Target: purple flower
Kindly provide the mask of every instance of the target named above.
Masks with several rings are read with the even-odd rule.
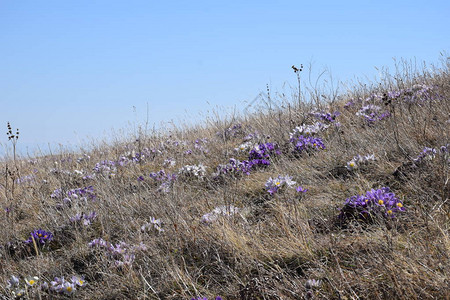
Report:
[[[336,118],[341,114],[337,111],[333,113],[315,112],[311,113],[312,115],[320,120],[325,121],[331,123],[335,122]]]
[[[382,187],[384,188],[369,191],[364,195],[353,196],[346,199],[344,206],[341,210],[340,218],[345,218],[356,213],[358,217],[365,219],[368,214],[374,215],[377,214],[381,214],[388,217],[394,217],[396,213],[405,211],[403,204],[389,189],[388,187]]]
[[[304,188],[300,186],[299,185],[296,189],[297,192],[301,193],[305,193],[309,190],[308,189],[304,189]]]
[[[276,155],[282,154],[280,153],[282,152],[278,149],[278,145],[273,143],[263,143],[254,147],[249,153],[249,159],[250,161],[257,160],[267,160]]]
[[[31,243],[33,243],[33,238],[36,243],[37,244],[44,245],[49,242],[53,239],[53,235],[51,232],[47,232],[41,229],[37,229],[39,230],[34,230],[30,235],[32,236],[27,240],[24,242],[28,244]]]
[[[304,137],[303,134],[296,139],[292,138],[291,141],[294,145],[295,147],[295,151],[301,153],[305,151],[317,150],[321,150],[325,149],[325,146],[321,138],[309,136]]]

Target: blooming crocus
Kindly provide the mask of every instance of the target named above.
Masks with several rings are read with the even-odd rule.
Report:
[[[38,244],[43,245],[49,242],[53,239],[53,235],[51,232],[47,232],[41,229],[37,230],[33,230],[35,231],[31,232],[31,236],[27,241],[26,239],[25,243],[33,243],[33,238],[37,245]]]
[[[351,161],[347,162],[347,164],[346,168],[351,171],[354,170],[363,165],[365,165],[369,163],[369,161],[375,161],[375,155],[373,154],[369,154],[364,156],[359,155],[355,156]]]
[[[300,186],[299,185],[296,189],[297,192],[301,193],[305,193],[309,190],[307,189],[306,189]]]
[[[320,287],[321,283],[321,281],[320,280],[310,279],[306,281],[305,286],[308,289],[316,288]]]
[[[15,297],[20,298],[25,295],[25,291],[24,289],[20,289],[15,291],[14,290],[13,295],[15,295]]]
[[[291,187],[297,183],[291,179],[293,178],[287,175],[283,176],[279,175],[279,176],[273,179],[270,177],[267,181],[265,185],[266,188],[268,192],[272,195],[285,186],[290,187]]]
[[[74,284],[81,287],[86,285],[86,283],[83,277],[73,276],[72,276],[71,280],[73,284]]]
[[[76,285],[73,283],[71,283],[67,281],[65,283],[64,281],[63,288],[63,292],[68,295],[72,295],[76,290]]]
[[[12,275],[10,279],[7,282],[7,286],[6,286],[8,289],[15,288],[19,286],[19,278],[13,275]]]
[[[33,277],[25,278],[25,281],[28,286],[33,286],[37,284],[37,282],[39,279],[39,278],[35,276]]]
[[[230,217],[236,214],[240,211],[240,208],[230,205],[228,206],[219,206],[209,213],[203,215],[200,221],[207,224],[215,221],[221,216]]]
[[[375,190],[368,191],[365,195],[360,195],[354,196],[347,198],[343,208],[341,210],[340,218],[344,218],[351,214],[355,212],[364,219],[366,215],[371,213],[375,214],[379,213],[383,214],[388,217],[395,217],[396,212],[401,212],[405,211],[405,209],[402,202],[396,197],[394,193],[390,192],[389,187],[385,187]]]

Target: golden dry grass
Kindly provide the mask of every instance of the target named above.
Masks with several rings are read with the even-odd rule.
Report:
[[[34,299],[187,299],[199,296],[212,298],[219,295],[224,299],[449,299],[449,154],[439,154],[432,160],[414,165],[413,160],[427,147],[438,148],[449,144],[450,112],[450,78],[448,61],[432,74],[413,72],[406,67],[393,79],[368,87],[359,86],[334,101],[317,100],[310,103],[291,103],[280,110],[267,110],[230,120],[210,119],[205,125],[146,135],[140,133],[110,145],[100,145],[85,153],[67,152],[28,159],[6,159],[1,165],[0,198],[3,210],[0,225],[3,229],[0,271],[0,295],[9,300],[16,289],[6,287],[12,274],[22,279],[37,275],[40,283],[53,281],[55,277],[84,276],[87,284],[69,296],[32,287],[26,287],[27,298]],[[338,220],[338,214],[346,198],[386,185],[403,201],[406,211],[393,219],[377,218],[368,223]],[[248,154],[233,151],[247,135],[258,131],[262,141],[277,143],[282,151],[267,168],[254,170],[249,174],[215,181],[213,174],[219,164],[225,164],[232,157],[244,160]],[[293,155],[288,133],[302,123],[311,124],[317,121],[310,111],[341,112],[337,119],[341,125],[321,133],[327,150],[299,156]],[[418,84],[432,87],[432,99],[425,95],[413,103],[399,97],[386,105],[379,99],[368,101],[390,111],[390,117],[370,124],[355,114],[362,105],[357,99],[413,87]],[[167,174],[176,173],[182,166],[201,164],[207,167],[204,179],[179,176],[167,192],[158,191],[159,184],[148,175],[164,168]],[[89,247],[88,243],[97,237],[114,244],[123,242],[131,247],[145,243],[146,249],[133,250],[134,258],[132,264],[116,267],[115,260],[124,260],[123,256],[112,257],[108,251]],[[104,160],[118,161],[123,156],[129,156],[153,149],[141,162],[130,161],[110,174],[97,174],[93,180],[85,180],[81,177],[92,173],[94,165]],[[310,190],[300,198],[293,188],[270,196],[264,188],[267,179],[280,175],[290,175],[300,185]],[[93,185],[97,200],[77,201],[61,206],[62,200],[49,197],[55,189],[69,190]],[[44,247],[39,246],[38,253],[23,243],[35,228],[53,232],[54,239]],[[241,208],[240,213],[230,217],[221,217],[208,225],[201,221],[202,216],[217,207],[231,205]],[[377,159],[366,167],[349,173],[344,166],[354,156],[374,153]],[[97,212],[97,217],[88,225],[70,223],[69,218],[75,214]],[[164,232],[140,230],[151,218],[161,219]],[[236,124],[243,125],[235,136],[216,135]],[[33,180],[21,184],[14,181],[26,175],[33,175]],[[195,141],[205,137],[209,142],[199,142],[208,152],[195,147]],[[311,287],[307,280],[320,280],[319,286]],[[344,106],[351,98],[356,102],[355,106]],[[169,158],[176,162],[173,166],[164,161]],[[78,160],[84,153],[90,159]],[[144,181],[136,180],[143,175]]]

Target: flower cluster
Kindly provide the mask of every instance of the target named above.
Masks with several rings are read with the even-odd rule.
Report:
[[[172,158],[168,158],[164,160],[163,165],[164,166],[171,167],[175,165],[176,164],[176,160]]]
[[[10,279],[7,281],[6,288],[11,291],[12,296],[15,298],[20,298],[24,297],[27,293],[33,292],[34,290],[30,291],[29,288],[33,288],[38,287],[38,283],[39,279],[37,276],[29,277],[24,278],[24,283],[23,281],[21,285],[21,280],[17,277],[13,275],[12,275]]]
[[[419,163],[425,160],[430,160],[434,159],[436,154],[437,154],[437,150],[434,148],[425,147],[422,152],[418,155],[418,157],[414,159],[414,162]]]
[[[50,232],[45,231],[41,229],[37,229],[39,230],[34,230],[34,231],[30,233],[30,237],[29,239],[24,242],[28,244],[35,242],[38,245],[44,245],[50,242],[53,238],[53,234]]]
[[[292,177],[287,175],[283,176],[279,175],[279,176],[273,179],[270,177],[267,182],[266,181],[265,187],[270,194],[272,195],[276,193],[281,189],[287,186],[287,187],[291,187],[297,183],[293,180],[292,182]]]
[[[115,161],[105,160],[95,164],[93,171],[96,173],[100,173],[107,176],[113,174],[117,172],[116,163]]]
[[[59,294],[72,295],[76,292],[77,288],[78,287],[82,287],[86,285],[86,282],[83,277],[75,276],[71,276],[71,280],[67,280],[66,281],[64,277],[55,277],[54,280],[49,283],[45,282],[41,285],[41,289],[46,291],[55,293]]]
[[[29,175],[26,175],[16,179],[16,183],[21,184],[33,182],[35,181],[35,175],[33,174]]]
[[[126,152],[122,157],[120,157],[116,164],[122,166],[123,166],[127,165],[130,161],[135,163],[139,163],[148,159],[154,158],[156,153],[156,150],[147,148],[143,148],[141,152],[137,152],[134,150]]]
[[[435,147],[433,148],[425,147],[421,153],[414,159],[413,160],[416,164],[420,163],[424,161],[429,161],[433,160],[436,156],[440,156],[444,161],[450,162],[449,152],[450,144],[448,144],[441,146],[438,151]]]
[[[234,149],[237,152],[247,152],[249,151],[256,146],[254,142],[248,141],[244,143],[243,143]]]
[[[186,165],[179,169],[178,174],[185,177],[190,178],[195,177],[193,178],[203,179],[206,175],[206,168],[203,164],[200,164],[196,165]]]
[[[291,143],[293,143],[295,148],[295,152],[301,153],[304,151],[309,152],[312,150],[321,150],[325,149],[325,146],[321,138],[309,136],[305,136],[307,137],[301,135],[296,139],[291,139]]]
[[[281,151],[278,149],[278,145],[273,143],[262,143],[260,144],[255,146],[249,153],[249,160],[252,166],[259,165],[265,166],[270,165],[270,161],[271,160],[268,160],[276,155],[280,155]]]
[[[165,230],[162,227],[162,223],[160,219],[157,219],[153,217],[150,217],[150,222],[146,223],[140,227],[142,232],[147,232],[151,230],[152,229],[154,229],[161,233],[162,232]]]
[[[296,140],[302,136],[306,135],[309,136],[315,135],[325,130],[331,126],[327,125],[321,122],[317,122],[311,125],[303,125],[295,127],[294,129],[289,135],[291,141]]]
[[[135,253],[138,251],[143,251],[147,250],[147,246],[142,243],[137,246],[131,246],[123,242],[117,243],[114,245],[100,238],[95,239],[88,243],[89,248],[96,248],[104,250],[108,258],[114,260],[114,265],[119,268],[125,266],[131,266],[135,259]]]
[[[403,97],[403,101],[411,103],[424,102],[428,100],[434,99],[436,95],[432,94],[433,88],[434,87],[424,84],[415,84],[410,88],[399,90],[396,94],[397,98],[399,97]]]
[[[216,135],[221,138],[223,138],[226,140],[228,140],[237,136],[243,134],[242,125],[240,124],[236,124],[226,129],[222,132],[217,132]]]
[[[231,175],[236,176],[241,174],[245,174],[249,175],[252,165],[252,163],[247,160],[241,161],[237,160],[239,159],[231,158],[228,164],[221,164],[217,167],[217,171],[211,175],[215,178],[217,178],[221,175]]]
[[[199,139],[195,140],[194,145],[194,149],[202,153],[209,153],[209,151],[205,146],[208,142],[209,141],[205,138],[201,139]]]
[[[74,216],[69,218],[70,222],[78,224],[81,224],[85,226],[89,226],[92,222],[97,216],[96,212],[94,211],[89,214],[83,214],[85,213],[77,214]]]
[[[231,205],[227,206],[220,206],[215,208],[214,210],[209,213],[204,214],[201,219],[201,222],[208,224],[213,222],[217,220],[220,216],[230,217],[236,214],[240,211],[240,208]]]
[[[95,194],[93,186],[86,186],[88,187],[81,188],[71,189],[67,191],[65,199],[64,197],[63,199],[64,193],[62,189],[58,189],[54,190],[50,196],[51,198],[62,199],[65,203],[69,203],[77,199],[80,201],[93,200],[94,200],[98,197]]]
[[[375,155],[373,154],[369,155],[365,155],[365,156],[358,155],[354,157],[353,158],[353,159],[348,162],[347,163],[346,168],[351,171],[361,167],[362,166],[369,163],[369,161],[375,161]]]
[[[333,113],[315,112],[311,113],[312,115],[318,119],[326,122],[333,123],[337,120],[335,119],[341,114],[337,111]]]
[[[167,174],[164,170],[160,170],[157,172],[151,172],[149,176],[156,181],[161,183],[157,190],[166,193],[170,191],[170,186],[171,188],[172,184],[177,178],[176,174]],[[140,181],[144,180],[144,179],[141,175],[141,179]]]
[[[358,218],[366,219],[370,216],[380,214],[390,217],[394,217],[396,213],[404,211],[403,203],[390,191],[388,187],[382,187],[384,188],[369,191],[364,195],[353,196],[346,199],[344,206],[341,210],[340,218],[343,219],[357,215]]]
[[[364,117],[367,122],[371,123],[382,120],[390,116],[390,115],[389,111],[381,112],[380,113],[381,107],[376,105],[370,104],[363,106],[355,115]]]
[[[36,293],[39,293],[39,289],[48,293],[53,293],[69,295],[73,295],[76,291],[78,287],[82,287],[86,285],[86,282],[83,277],[76,276],[72,276],[70,280],[65,280],[64,277],[55,277],[53,281],[49,282],[44,281],[39,284],[40,280],[37,276],[24,278],[24,283],[23,281],[21,285],[21,280],[12,274],[12,278],[7,281],[6,289],[11,290],[12,297],[20,299],[26,295],[30,296],[30,294],[37,297]]]

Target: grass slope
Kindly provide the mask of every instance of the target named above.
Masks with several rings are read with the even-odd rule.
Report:
[[[413,74],[407,71],[370,87],[361,85],[330,101],[311,90],[311,103],[292,103],[279,110],[268,109],[252,115],[210,121],[206,124],[165,133],[141,134],[110,145],[100,145],[86,153],[62,153],[27,159],[7,159],[1,165],[0,199],[3,210],[0,225],[3,229],[0,252],[0,294],[3,298],[60,299],[183,299],[220,296],[224,299],[449,299],[449,167],[450,77],[448,64],[431,73]],[[391,203],[382,194],[367,202],[361,196],[359,205],[345,205],[346,199],[388,186],[396,200]],[[257,151],[255,145],[275,145],[272,151]],[[375,160],[363,158],[373,153]],[[241,161],[228,164],[232,158]],[[299,186],[307,192],[296,191]]]

